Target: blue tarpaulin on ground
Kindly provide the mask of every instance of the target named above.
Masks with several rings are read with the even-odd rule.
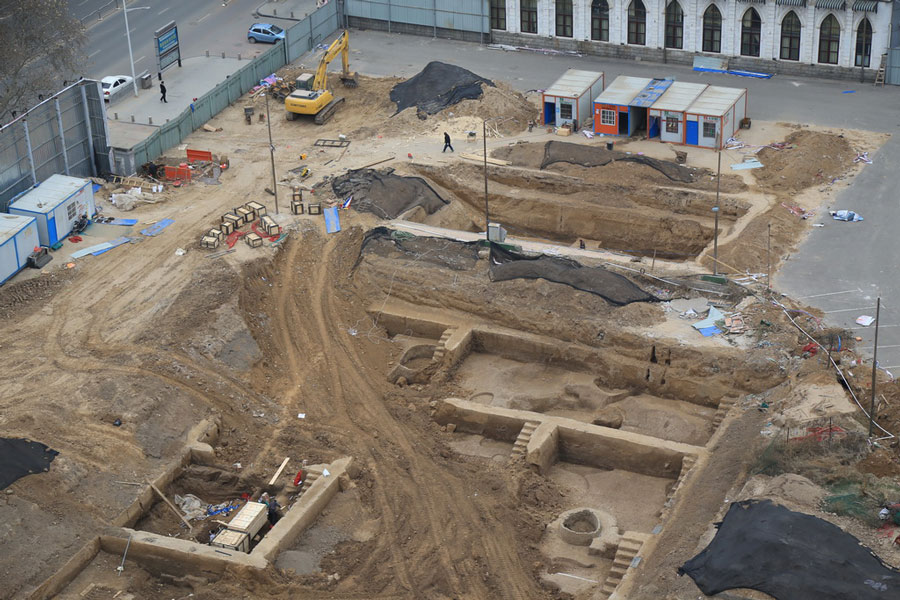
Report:
[[[768,79],[773,77],[773,74],[769,73],[764,73],[744,71],[734,70],[726,70],[714,69],[698,67],[694,67],[693,70],[695,71],[717,73],[746,77]]]
[[[170,219],[164,219],[147,228],[141,231],[143,235],[151,237],[156,235],[163,231],[165,228],[174,223],[174,221]]]
[[[134,225],[138,223],[138,219],[115,219],[106,224],[112,225],[125,226],[130,226]]]
[[[331,208],[327,208],[323,211],[326,227],[326,233],[335,233],[340,231],[341,229],[338,211],[337,207],[332,207]]]
[[[694,324],[693,327],[699,331],[704,337],[706,337],[722,333],[716,325],[716,321],[724,320],[724,314],[714,307],[710,307],[708,317]]]
[[[110,247],[99,249],[91,253],[92,255],[96,256],[104,253],[116,247],[124,244],[129,242],[130,238],[122,236],[122,237],[111,240],[107,243]]]

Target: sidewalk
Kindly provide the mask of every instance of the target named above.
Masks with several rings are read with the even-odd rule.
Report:
[[[256,13],[260,18],[280,19],[297,21],[301,21],[309,14],[313,12],[317,9],[317,0],[274,0],[276,1],[265,2],[256,8]]]
[[[132,134],[127,140],[119,140],[123,145],[117,144],[116,131],[127,129],[113,127],[116,121],[131,124],[132,115],[135,123],[150,127],[145,127],[146,137],[153,133],[155,127],[163,125],[167,120],[179,116],[191,103],[194,98],[199,98],[248,63],[248,59],[226,58],[212,57],[196,57],[184,59],[181,68],[174,66],[163,73],[163,80],[167,89],[167,103],[160,102],[159,80],[153,75],[153,87],[149,89],[139,89],[139,94],[136,98],[130,90],[121,92],[120,97],[107,105],[107,116],[110,122],[111,143],[115,147],[132,147],[136,142]],[[136,130],[133,126],[129,128],[132,132]]]

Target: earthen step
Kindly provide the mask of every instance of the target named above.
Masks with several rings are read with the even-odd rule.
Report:
[[[514,443],[510,458],[514,462],[525,455],[528,443],[534,431],[541,424],[538,422],[525,422],[522,427]]]

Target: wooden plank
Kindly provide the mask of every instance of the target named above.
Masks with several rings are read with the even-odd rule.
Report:
[[[481,155],[466,153],[460,153],[457,155],[463,158],[483,163],[485,162],[485,157]],[[499,166],[508,166],[512,164],[511,161],[509,161],[488,157],[486,163]]]
[[[172,510],[188,528],[189,532],[192,532],[192,526],[177,508],[154,484],[147,480],[146,482]]]
[[[282,473],[289,461],[289,457],[285,457],[283,461],[278,469],[269,482],[269,486],[273,486]]]
[[[394,160],[395,156],[391,156],[391,157],[384,159],[359,167],[353,170],[359,170],[372,167],[389,161]]]

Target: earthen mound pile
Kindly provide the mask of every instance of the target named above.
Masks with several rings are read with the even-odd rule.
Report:
[[[352,195],[351,207],[360,212],[369,212],[386,219],[393,219],[413,208],[421,206],[428,214],[432,214],[450,202],[441,197],[424,179],[417,177],[405,177],[393,174],[393,169],[388,168],[381,171],[370,169],[352,170],[332,180],[332,190],[338,198],[345,200]]]
[[[418,112],[432,115],[465,99],[478,99],[483,95],[482,83],[494,87],[493,82],[460,67],[437,61],[432,61],[419,73],[408,80],[398,84],[391,90],[390,99],[397,104],[397,114],[408,108],[415,106]]]

